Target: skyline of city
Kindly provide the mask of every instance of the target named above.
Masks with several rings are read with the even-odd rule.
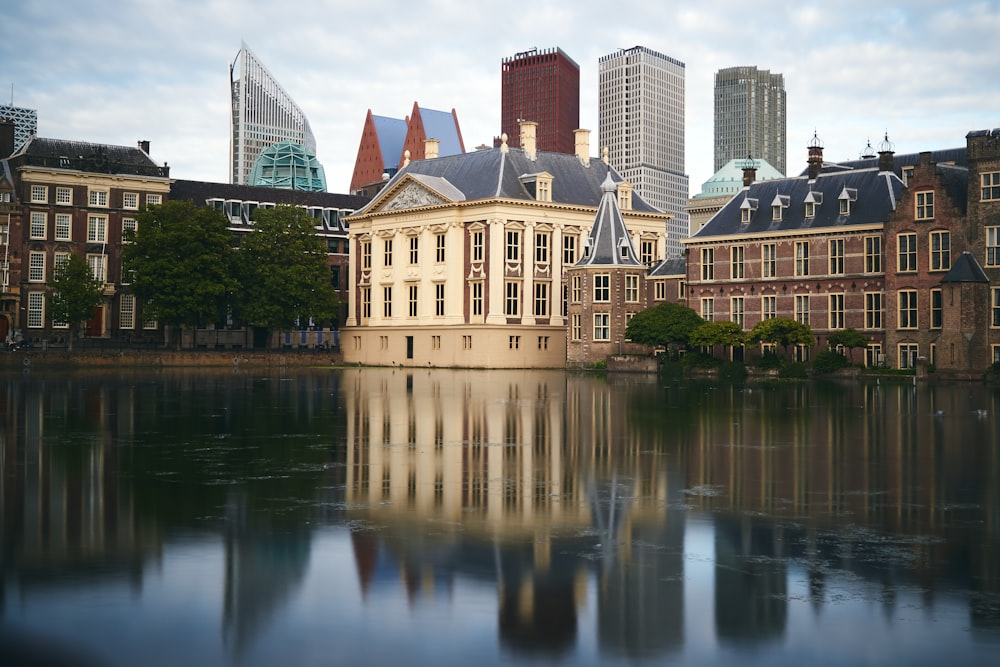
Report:
[[[232,2],[170,2],[126,10],[99,1],[84,13],[44,1],[12,8],[10,21],[26,27],[0,44],[14,105],[38,109],[40,136],[129,146],[147,138],[158,163],[168,162],[179,178],[227,182],[230,106],[226,75],[239,40],[247,41],[308,116],[317,139],[317,158],[326,168],[330,191],[346,192],[366,109],[408,109],[416,98],[429,109],[455,109],[468,147],[490,143],[500,128],[501,58],[534,47],[560,47],[581,66],[581,126],[596,133],[598,58],[617,49],[640,45],[671,55],[687,65],[686,168],[693,193],[712,175],[712,76],[717,69],[746,64],[784,73],[788,98],[788,172],[797,173],[806,142],[817,132],[832,160],[855,159],[866,144],[888,133],[900,153],[953,147],[964,132],[999,125],[990,110],[1000,108],[1000,85],[989,72],[1000,55],[1000,45],[988,37],[1000,30],[1000,9],[985,3],[894,3],[879,8],[853,3],[836,7],[801,6],[791,10],[775,2],[763,2],[753,16],[733,20],[737,5],[714,1],[678,12],[665,7],[622,6],[630,21],[610,22],[595,34],[599,5],[558,3],[533,20],[512,19],[500,29],[493,26],[502,6],[489,3],[449,13],[443,22],[429,22],[436,13],[392,1],[385,9],[394,21],[376,27],[360,8],[305,2],[299,9],[302,20],[288,22],[279,9],[265,6],[240,12]],[[94,17],[115,14],[116,21],[98,23]],[[755,50],[747,52],[747,34],[754,36]],[[669,25],[657,33],[640,27]]]

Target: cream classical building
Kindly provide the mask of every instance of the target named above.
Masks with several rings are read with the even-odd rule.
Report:
[[[520,149],[510,148],[504,139],[499,147],[439,158],[431,139],[425,160],[407,163],[368,205],[350,217],[350,299],[348,319],[340,337],[345,363],[426,367],[555,368],[567,365],[567,297],[562,271],[580,260],[602,196],[601,184],[609,174],[617,189],[620,211],[642,262],[651,266],[666,255],[668,216],[644,201],[608,165],[606,159],[589,158],[589,131],[576,131],[576,155],[536,151],[536,123],[521,123]]]

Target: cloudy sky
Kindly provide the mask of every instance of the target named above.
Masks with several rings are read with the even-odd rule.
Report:
[[[403,118],[416,100],[424,108],[457,112],[467,151],[499,134],[501,60],[525,49],[561,47],[581,66],[581,126],[592,130],[592,154],[597,156],[597,60],[615,50],[642,45],[686,63],[686,168],[693,193],[712,175],[712,77],[719,68],[750,64],[784,74],[787,94],[789,172],[805,165],[806,145],[815,130],[824,143],[826,159],[856,159],[868,140],[877,145],[886,131],[900,153],[962,146],[968,130],[1000,127],[1000,0],[819,1],[719,0],[668,3],[651,0],[560,0],[517,3],[488,0],[380,0],[369,3],[350,0],[98,0],[35,0],[13,4],[4,11],[5,34],[0,43],[0,101],[38,109],[39,136],[124,145],[150,139],[154,160],[169,163],[174,178],[224,182],[228,179],[229,121],[228,70],[244,40],[309,117],[331,192],[347,192],[366,113]]]

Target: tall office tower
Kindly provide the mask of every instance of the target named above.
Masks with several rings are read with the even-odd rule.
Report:
[[[304,114],[256,56],[241,41],[241,48],[230,68],[232,107],[230,164],[231,184],[247,184],[252,167],[263,150],[282,141],[290,141],[301,144],[313,155],[316,151],[316,143],[308,121]]]
[[[0,119],[6,119],[12,121],[14,125],[14,149],[15,153],[29,138],[37,134],[37,110],[18,107],[12,105],[0,105]],[[0,159],[8,157],[7,155],[0,155]]]
[[[671,216],[667,224],[667,252],[669,256],[681,255],[682,249],[680,239],[689,236],[688,214],[685,209],[689,195],[689,180],[685,172],[685,63],[639,45],[601,57],[599,61],[599,144],[602,150],[607,147],[610,165],[624,178],[630,182],[645,200]]]
[[[765,160],[784,175],[786,167],[786,98],[783,75],[759,69],[755,66],[738,66],[719,70],[715,75],[714,98],[714,167],[716,172],[733,159],[745,159],[748,155]]]
[[[536,150],[572,154],[576,151],[574,131],[579,128],[580,94],[578,64],[559,48],[540,51],[535,48],[502,60],[501,131],[508,135],[508,146],[520,147],[520,120],[537,122]]]

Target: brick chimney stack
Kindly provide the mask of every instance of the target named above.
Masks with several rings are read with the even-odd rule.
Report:
[[[140,140],[136,143],[138,143],[138,148],[143,151],[146,155],[150,155],[150,142],[147,140]]]
[[[823,160],[823,145],[814,130],[814,135],[808,145],[808,176],[809,180],[815,180],[822,170]]]
[[[584,165],[589,164],[590,157],[589,153],[590,149],[590,131],[585,129],[574,129],[575,145],[575,150],[576,156]]]
[[[13,120],[4,118],[0,118],[0,159],[10,156],[14,151],[15,126]]]
[[[878,153],[879,157],[878,164],[880,172],[889,172],[893,171],[894,163],[894,145],[889,140],[886,132],[883,142],[880,143]]]
[[[521,121],[520,126],[520,145],[526,155],[529,159],[534,160],[536,156],[536,140],[538,123],[530,121]]]

